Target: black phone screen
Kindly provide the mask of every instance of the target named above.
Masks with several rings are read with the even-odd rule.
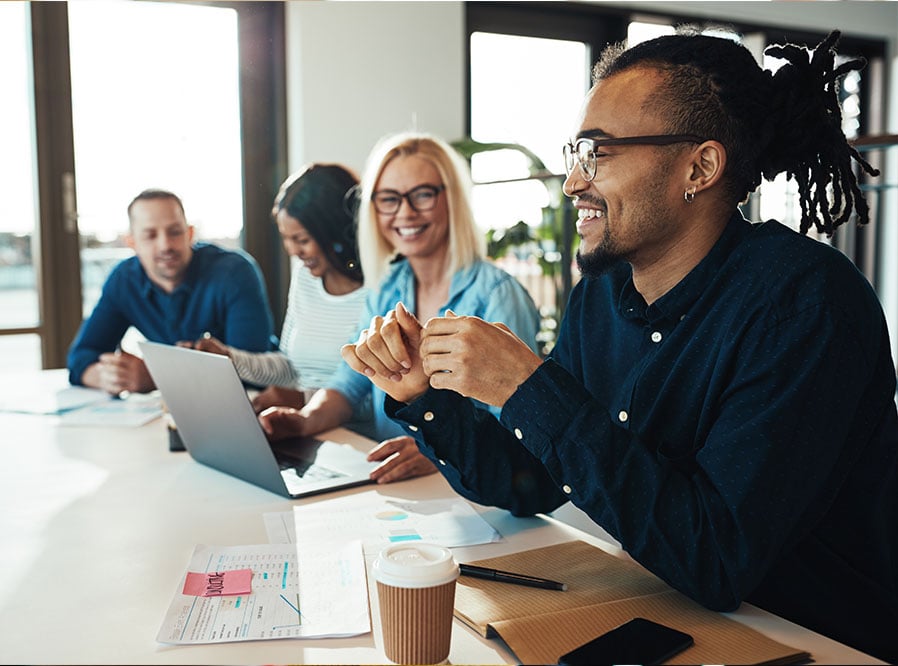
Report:
[[[558,664],[569,666],[608,664],[659,664],[692,645],[694,641],[690,635],[644,618],[634,619],[580,646],[560,657]]]

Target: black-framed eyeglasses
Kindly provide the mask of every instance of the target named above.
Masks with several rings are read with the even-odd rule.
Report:
[[[377,212],[384,215],[391,215],[397,213],[401,206],[403,198],[407,200],[412,209],[419,213],[432,210],[436,204],[439,193],[446,189],[444,184],[439,185],[421,184],[404,193],[389,189],[375,191],[370,198]]]
[[[592,181],[595,177],[598,157],[597,150],[604,146],[649,145],[670,145],[678,143],[703,143],[707,139],[691,134],[664,134],[662,135],[652,135],[625,137],[613,137],[601,139],[581,138],[573,142],[569,142],[563,146],[563,150],[566,173],[569,177],[575,166],[579,165],[582,173],[587,181]]]

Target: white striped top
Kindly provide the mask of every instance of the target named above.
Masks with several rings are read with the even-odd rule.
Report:
[[[284,323],[278,352],[255,353],[229,348],[230,356],[240,378],[244,381],[262,386],[276,385],[309,390],[326,385],[342,360],[340,349],[342,345],[356,339],[361,316],[369,289],[363,287],[344,295],[332,295],[325,291],[323,281],[311,275],[297,258],[292,258],[292,272]]]

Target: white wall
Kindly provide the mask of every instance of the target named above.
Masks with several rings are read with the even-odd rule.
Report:
[[[465,49],[464,2],[306,1],[287,2],[288,158],[291,170],[310,160],[341,161],[360,169],[371,146],[383,134],[414,128],[438,134],[449,140],[461,137],[465,127]],[[846,34],[889,39],[892,61],[898,53],[898,2],[841,1],[801,2],[602,2],[608,6],[633,8],[634,12],[671,11],[696,17],[739,20],[825,31],[837,27]],[[892,128],[898,127],[898,104],[892,104]]]
[[[338,161],[360,170],[372,145],[385,134],[412,129],[431,132],[451,141],[464,135],[465,123],[465,44],[463,4],[457,2],[296,2],[287,3],[288,157],[290,171],[309,161]]]

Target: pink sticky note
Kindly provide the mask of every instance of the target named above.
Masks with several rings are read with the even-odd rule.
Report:
[[[208,597],[247,594],[251,592],[252,569],[241,569],[218,572],[199,573],[195,572],[188,572],[182,594],[194,596],[204,596]]]

